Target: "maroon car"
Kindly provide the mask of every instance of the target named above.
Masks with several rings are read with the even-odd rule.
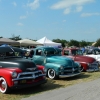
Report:
[[[62,50],[62,55],[68,57],[72,58],[73,60],[80,63],[81,65],[81,71],[98,71],[99,69],[99,65],[95,58],[90,57],[86,56],[83,55],[82,50],[81,50],[77,48],[66,48]]]

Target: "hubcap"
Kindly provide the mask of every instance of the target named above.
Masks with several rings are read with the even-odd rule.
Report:
[[[6,87],[6,83],[3,81],[1,84],[1,88],[5,89]]]
[[[3,79],[5,78],[0,78],[0,92],[5,93],[7,88],[7,85],[5,80]]]
[[[54,71],[52,69],[50,72],[51,77],[52,76],[54,76]]]

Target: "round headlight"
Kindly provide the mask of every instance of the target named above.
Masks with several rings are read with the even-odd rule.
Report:
[[[60,70],[64,70],[64,67],[62,66],[61,65]]]
[[[17,76],[17,72],[13,72],[12,74],[12,78],[16,78]]]

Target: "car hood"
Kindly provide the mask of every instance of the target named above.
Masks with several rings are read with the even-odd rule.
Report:
[[[67,66],[73,66],[74,61],[71,59],[67,57],[61,56],[49,56],[51,57],[47,57],[47,63],[52,63],[59,64]]]
[[[91,63],[95,61],[96,60],[92,57],[85,56],[77,55],[76,55],[74,59],[75,61],[86,62]]]
[[[37,68],[35,64],[30,60],[23,58],[8,58],[6,59],[0,60],[0,67],[5,68],[18,68],[25,72],[37,70]]]
[[[100,59],[100,55],[96,55],[93,54],[89,55],[84,55],[87,56],[92,57],[96,59]]]

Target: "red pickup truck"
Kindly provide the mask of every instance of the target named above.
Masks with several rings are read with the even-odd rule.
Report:
[[[62,55],[68,57],[72,58],[73,60],[80,63],[81,65],[81,71],[98,71],[99,69],[99,65],[97,60],[96,62],[96,59],[91,57],[85,56],[83,55],[82,50],[81,50],[77,48],[64,48],[62,51]]]

